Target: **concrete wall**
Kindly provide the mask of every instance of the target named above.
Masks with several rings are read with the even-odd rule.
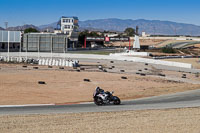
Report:
[[[147,52],[140,52],[128,51],[130,52],[118,53],[111,53],[110,56],[115,56],[116,55],[121,56],[119,55],[123,56],[121,55],[128,56],[132,56],[130,55],[139,56],[149,56],[149,53]]]

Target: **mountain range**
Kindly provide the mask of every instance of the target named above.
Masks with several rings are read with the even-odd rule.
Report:
[[[6,29],[9,30],[14,31],[12,30],[20,31],[24,30],[28,28],[33,28],[39,30],[41,29],[36,26],[32,25],[23,25],[23,26],[9,27]]]
[[[200,26],[195,25],[191,24],[178,23],[169,21],[151,20],[140,19],[136,20],[126,19],[127,20],[117,19],[101,19],[97,20],[94,20],[80,21],[79,25],[81,26],[79,27],[91,27],[99,29],[108,30],[119,31],[123,31],[127,28],[130,27],[135,28],[137,25],[139,28],[139,30],[140,34],[143,30],[144,31],[149,34],[164,35],[194,35],[199,36],[200,34]]]
[[[1,26],[0,29],[0,30],[4,30]]]
[[[109,18],[111,19],[99,19],[93,20],[79,21],[80,31],[87,29],[95,31],[117,31],[121,32],[125,30],[126,28],[130,27],[135,28],[137,25],[139,28],[139,30],[140,34],[143,30],[144,31],[149,34],[164,35],[185,35],[200,36],[200,26],[195,25],[191,24],[180,23],[168,21],[153,20],[137,19],[139,20],[125,19]],[[14,27],[10,27],[7,29],[16,30],[23,29],[31,27],[31,28],[35,28],[42,31],[48,29],[48,31],[53,31],[53,29],[57,27],[57,22],[52,22],[54,23],[39,26],[29,25],[20,26]]]

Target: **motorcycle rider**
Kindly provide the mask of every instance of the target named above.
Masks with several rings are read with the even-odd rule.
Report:
[[[94,93],[94,97],[98,95],[98,94],[102,94],[102,95],[106,94],[105,100],[106,99],[107,100],[111,99],[112,94],[108,91],[105,92],[104,90],[99,87],[96,87],[96,89]]]
[[[96,87],[96,89],[94,93],[94,97],[99,94],[104,94],[105,93],[104,90],[99,87]]]

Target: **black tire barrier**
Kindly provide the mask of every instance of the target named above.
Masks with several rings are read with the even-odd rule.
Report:
[[[107,72],[106,68],[105,70],[104,68],[103,72]]]
[[[80,70],[78,69],[75,71],[80,72]]]
[[[157,74],[160,76],[165,77],[167,75],[163,74]]]
[[[38,84],[46,84],[46,82],[42,81],[38,81]]]
[[[145,63],[146,67],[148,64],[149,63]]]
[[[54,68],[52,66],[48,66],[48,68]]]
[[[85,68],[80,68],[80,70],[85,70]]]
[[[186,76],[182,76],[182,78],[186,78]]]
[[[59,67],[59,69],[64,69],[64,67]]]
[[[114,61],[110,61],[110,63],[114,63]]]
[[[143,70],[137,70],[141,72]]]
[[[115,68],[115,66],[112,66],[112,68]]]
[[[120,70],[120,72],[125,72],[125,70]]]
[[[33,67],[33,69],[38,69],[38,67]]]
[[[186,74],[184,74],[182,75],[186,77]]]
[[[112,68],[113,67],[108,68],[111,70]]]
[[[136,74],[140,75],[142,73],[136,72]]]
[[[195,77],[199,78],[197,77],[199,77],[199,73],[195,73]]]
[[[127,77],[122,76],[121,79],[127,79]]]
[[[142,76],[146,76],[147,75],[143,73],[139,74]]]
[[[22,66],[23,68],[27,68],[27,66]]]
[[[90,79],[84,79],[85,82],[91,82]]]
[[[148,70],[148,68],[143,69],[146,70]]]

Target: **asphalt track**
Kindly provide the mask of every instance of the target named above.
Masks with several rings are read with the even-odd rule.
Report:
[[[190,91],[179,93],[168,95],[157,96],[148,98],[144,98],[135,100],[124,101],[123,100],[121,105],[113,105],[97,106],[93,103],[76,104],[72,105],[65,105],[37,106],[17,107],[0,107],[0,115],[11,115],[32,114],[45,114],[66,113],[72,113],[93,112],[101,112],[120,111],[137,110],[158,109],[182,108],[187,107],[200,107],[200,90],[192,90],[194,91]]]

